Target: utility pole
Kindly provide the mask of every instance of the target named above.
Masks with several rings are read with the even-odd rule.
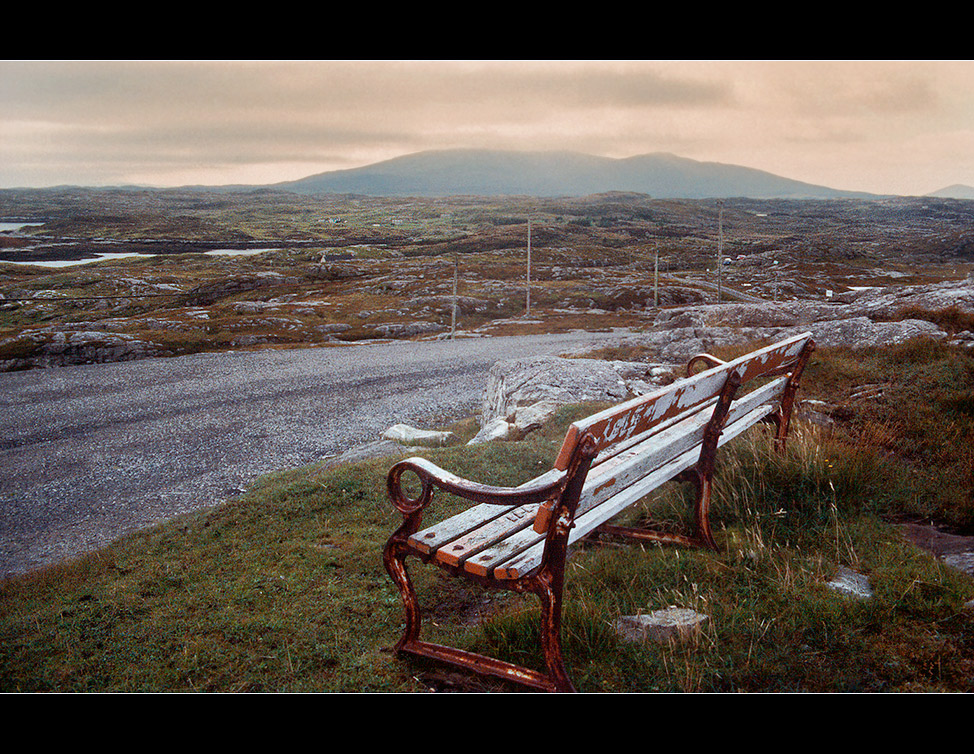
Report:
[[[659,306],[659,245],[657,241],[655,248],[654,273],[654,305],[657,309]]]
[[[720,302],[722,298],[722,264],[723,266],[722,253],[723,242],[722,223],[723,201],[718,201],[719,213],[719,231],[718,244],[717,267],[717,301]]]
[[[457,298],[458,292],[458,270],[459,264],[458,257],[458,253],[454,251],[454,265],[453,288],[453,302],[451,320],[451,330],[450,337],[452,340],[455,336],[457,314],[458,302]]]
[[[530,307],[531,303],[530,299],[531,291],[531,220],[529,215],[528,219],[527,234],[527,264],[526,287],[526,316],[530,318]]]

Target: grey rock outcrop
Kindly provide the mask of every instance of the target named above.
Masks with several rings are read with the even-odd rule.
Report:
[[[475,437],[471,439],[468,443],[470,445],[496,441],[504,441],[513,439],[512,425],[503,417],[497,417],[485,423]]]
[[[249,291],[276,286],[299,284],[303,280],[299,277],[287,276],[274,272],[260,272],[250,276],[229,278],[203,283],[187,292],[186,304],[190,306],[206,306],[225,298]]]
[[[917,286],[904,286],[877,288],[870,288],[842,294],[836,297],[837,301],[848,305],[862,315],[874,318],[893,318],[902,310],[915,309],[935,311],[956,306],[959,310],[970,313],[974,312],[974,282],[969,278],[964,280]]]
[[[504,417],[498,416],[486,422],[474,438],[469,441],[470,445],[500,440],[517,440],[522,439],[531,432],[541,427],[555,415],[562,403],[555,400],[542,400],[535,403],[516,408],[511,415]]]
[[[864,316],[844,319],[816,322],[804,327],[793,328],[781,334],[786,337],[791,334],[806,330],[811,331],[818,347],[837,347],[841,346],[862,347],[878,346],[899,344],[915,338],[922,337],[938,339],[944,338],[948,335],[941,327],[924,320],[909,319],[895,322],[874,321]]]
[[[862,347],[892,345],[918,338],[945,339],[949,334],[938,325],[923,319],[886,320],[909,306],[935,311],[954,305],[974,311],[974,284],[967,281],[868,293],[854,297],[856,303],[834,302],[743,303],[695,306],[659,311],[652,329],[621,339],[620,344],[650,348],[659,364],[548,357],[497,362],[488,375],[480,419],[482,429],[473,443],[499,439],[519,439],[550,415],[550,406],[587,401],[619,402],[631,396],[651,391],[660,381],[660,372],[680,374],[681,366],[696,354],[709,352],[718,347],[729,347],[779,339],[810,330],[819,347]],[[963,345],[972,340],[962,333],[949,340]]]
[[[452,296],[425,296],[412,299],[406,303],[411,307],[424,307],[431,310],[450,312],[456,302],[458,313],[467,314],[487,311],[496,305],[486,299],[467,296],[457,296],[455,300]]]
[[[651,348],[655,352],[657,360],[664,364],[683,364],[697,354],[713,350],[715,346],[730,346],[747,344],[774,337],[783,331],[781,327],[683,326],[651,331],[626,339],[627,343]]]
[[[963,312],[974,313],[974,280],[961,280],[918,286],[903,286],[868,288],[846,292],[826,301],[803,300],[782,302],[710,304],[662,310],[657,313],[654,322],[654,329],[694,327],[786,328],[864,316],[873,321],[892,321],[900,318],[903,312],[915,311],[936,311],[956,307]]]
[[[546,357],[498,361],[490,370],[483,400],[480,421],[483,428],[498,418],[514,423],[515,413],[520,409],[544,402],[551,404],[564,404],[591,401],[619,402],[631,395],[630,382],[653,380],[651,365],[641,362],[629,362],[553,357]]]
[[[959,346],[966,349],[974,349],[974,332],[968,330],[964,330],[950,337],[949,341],[951,344]]]
[[[10,371],[40,367],[48,367],[90,363],[121,362],[163,355],[163,349],[156,344],[127,334],[99,331],[55,331],[44,330],[25,333],[0,343],[0,353],[12,354],[9,358],[0,359],[0,371]]]
[[[703,305],[678,309],[663,309],[657,314],[654,324],[656,328],[698,328],[714,326],[733,327],[786,327],[799,324],[802,320],[802,314],[797,307],[785,305],[780,306],[772,303],[750,304],[731,303]]]
[[[374,328],[375,333],[381,337],[388,338],[404,338],[441,332],[446,329],[446,326],[433,322],[416,321],[418,322],[396,323],[388,323],[376,325]]]
[[[323,460],[322,468],[332,468],[338,466],[383,458],[403,458],[410,454],[411,449],[391,440],[378,440],[351,447],[339,455]]]

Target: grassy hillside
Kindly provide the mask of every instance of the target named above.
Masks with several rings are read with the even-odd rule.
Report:
[[[571,674],[582,691],[974,691],[974,614],[974,581],[907,543],[894,525],[905,520],[933,520],[967,530],[974,526],[974,358],[938,344],[915,343],[886,350],[817,352],[806,377],[804,395],[829,399],[837,423],[828,430],[800,421],[786,456],[775,456],[760,428],[721,455],[714,524],[721,550],[718,554],[592,539],[576,550],[568,570],[565,638]],[[0,691],[305,691],[366,692],[515,690],[388,654],[403,620],[398,594],[381,567],[381,547],[399,519],[384,497],[388,459],[332,468],[322,464],[269,476],[236,501],[136,534],[80,561],[7,581],[0,588]],[[532,600],[480,592],[419,565],[413,566],[433,636],[537,667],[537,607]],[[524,442],[428,451],[437,463],[468,477],[497,484],[517,484],[549,466],[568,422],[594,409],[576,405]],[[694,608],[710,617],[698,640],[683,644],[626,644],[616,637],[609,624],[618,616],[671,606]],[[681,489],[673,485],[632,512],[631,519],[681,519],[685,510]],[[869,576],[875,595],[865,602],[840,595],[825,585],[842,565]],[[436,515],[448,515],[459,503],[444,497],[435,504]],[[470,420],[452,428],[466,437],[475,431]]]

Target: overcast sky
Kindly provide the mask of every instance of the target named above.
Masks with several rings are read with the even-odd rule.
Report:
[[[837,189],[917,195],[958,183],[974,186],[974,61],[1,61],[0,66],[0,187],[136,183],[160,186],[195,184],[270,183],[363,165],[422,150],[467,147],[507,149],[566,149],[614,158],[666,151],[696,160],[738,164]]]

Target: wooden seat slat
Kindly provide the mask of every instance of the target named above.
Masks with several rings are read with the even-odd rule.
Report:
[[[530,529],[540,506],[536,504],[523,506],[513,510],[500,517],[495,518],[460,537],[438,548],[434,556],[437,561],[452,566],[460,566],[472,556],[500,541],[505,541],[526,528]]]
[[[436,560],[452,566],[459,566],[474,554],[489,546],[491,542],[501,539],[529,525],[537,511],[538,505],[501,507],[496,505],[480,504],[412,535],[408,542],[419,552],[428,556],[436,552]],[[680,415],[626,442],[619,450],[627,449],[688,418]],[[602,466],[622,453],[616,452],[594,460],[587,482],[588,487],[606,472],[598,471]],[[559,472],[551,470],[537,480],[554,477]],[[686,412],[690,414],[709,405],[712,401]],[[472,572],[479,572],[480,568],[473,568]]]
[[[578,541],[675,476],[695,465],[699,456],[697,448],[691,448],[628,487],[576,516],[575,525],[569,537],[569,544]],[[540,537],[527,547],[523,542],[509,544],[506,552],[498,548],[499,557],[490,562],[486,562],[486,553],[482,553],[483,561],[478,566],[477,572],[491,573],[498,580],[516,579],[540,566],[544,545],[544,537]],[[766,405],[752,411],[747,422],[741,422],[730,432],[721,438],[720,444],[724,444],[759,421],[771,411]]]
[[[467,545],[453,550],[453,556],[445,555],[441,560],[452,565],[458,565],[473,553],[482,549],[491,539],[521,528],[517,523],[535,514],[537,506],[504,507],[486,504],[479,504],[453,517],[414,534],[408,542],[419,552],[428,555],[465,537],[469,537]],[[619,466],[620,462],[632,455],[632,448],[639,448],[651,437],[674,436],[673,427],[685,423],[695,415],[702,416],[699,411],[713,404],[708,402],[687,412],[687,416],[674,417],[662,425],[626,441],[624,449],[605,458],[598,457],[593,464],[586,481],[586,489],[590,490],[604,483],[604,477]],[[733,421],[734,415],[756,400],[769,400],[777,385],[781,385],[783,378],[747,396],[735,404],[728,422]],[[538,479],[554,477],[557,472],[549,472]],[[481,529],[487,526],[491,527],[478,534]],[[514,525],[503,524],[503,519]]]
[[[602,449],[593,461],[589,474],[590,475],[603,464],[610,463],[615,457],[623,454],[635,446],[642,444],[649,438],[660,435],[673,426],[682,423],[696,414],[712,410],[718,398],[714,397],[678,415],[662,421],[645,431]]]
[[[703,440],[703,434],[710,417],[706,412],[695,412],[678,423],[668,426],[665,430],[645,438],[640,444],[633,446],[604,463],[590,470],[577,512],[583,512],[599,500],[588,503],[587,496],[604,485],[604,479],[611,474],[618,487],[623,487],[667,462],[671,458],[691,448],[699,448]],[[777,401],[786,384],[786,378],[778,378],[770,383],[736,401],[730,408],[722,434],[727,434],[733,426],[759,406],[767,403],[766,415],[777,407]]]
[[[582,538],[664,483],[694,465],[699,458],[699,444],[678,455],[629,485],[628,489],[593,503],[575,517],[575,525],[569,537],[570,543]],[[718,441],[718,447],[725,444],[756,424],[772,412],[773,408],[767,405],[760,405],[742,416],[733,424],[729,425]],[[633,490],[635,497],[626,494],[628,490]]]
[[[691,409],[689,415],[668,423],[663,431],[644,434],[641,441],[590,469],[578,506],[576,516],[584,514],[614,494],[616,490],[625,488],[686,451],[700,447],[709,417],[706,411]],[[539,506],[527,505],[498,514],[494,511],[487,511],[488,517],[470,525],[477,515],[461,518],[462,525],[451,524],[456,537],[442,538],[443,528],[437,530],[442,536],[436,548],[424,548],[423,553],[432,554],[436,561],[454,567],[462,566],[473,573],[484,577],[498,568],[506,560],[544,538],[530,527]],[[751,416],[751,422],[742,427],[742,431],[776,408],[775,400],[784,389],[788,378],[780,377],[736,401],[730,409],[724,431],[728,438],[742,417]],[[764,409],[758,414],[750,415],[754,408],[764,404]],[[409,541],[423,540],[420,532]],[[576,538],[577,524],[571,536],[571,542]]]
[[[532,517],[537,509],[537,505],[521,506],[508,506],[483,503],[472,507],[450,518],[435,524],[412,535],[408,540],[410,545],[423,555],[428,555],[451,542],[468,534],[484,524],[509,515],[521,516],[519,509],[530,509]],[[539,477],[526,483],[522,487],[542,481],[552,481],[561,476],[560,472],[552,470]]]
[[[569,543],[574,542],[591,532],[614,515],[605,516],[608,510],[615,509],[619,512],[656,489],[662,484],[696,463],[698,455],[692,448],[627,488],[623,489],[605,501],[606,506],[597,506],[593,509],[575,518],[575,526],[569,536]],[[539,537],[532,545],[518,548],[511,548],[512,552],[505,557],[503,552],[499,551],[500,558],[493,562],[481,566],[499,580],[512,580],[531,572],[540,565],[544,548],[544,537]],[[586,524],[584,532],[578,529],[582,523]]]
[[[424,549],[425,554],[433,553],[435,561],[454,567],[462,566],[471,573],[485,577],[498,561],[506,559],[544,538],[530,527],[539,505],[528,505],[501,515],[492,515],[483,518],[479,525],[472,527],[449,526],[456,533],[455,537],[441,538],[437,547]],[[605,485],[615,486],[618,481],[617,475],[636,461],[648,459],[640,456],[639,445],[629,443],[629,453],[617,453],[591,468],[587,477],[582,502],[591,504],[611,493]],[[708,418],[692,408],[688,416],[677,417],[667,423],[663,432],[647,432],[641,438],[642,444],[663,434],[668,436],[666,440],[659,440],[662,446],[696,429],[702,430]],[[411,543],[429,535],[421,532],[409,539]],[[441,535],[447,530],[441,526],[437,531]],[[647,457],[652,462],[655,455]],[[682,426],[692,421],[692,425]]]

